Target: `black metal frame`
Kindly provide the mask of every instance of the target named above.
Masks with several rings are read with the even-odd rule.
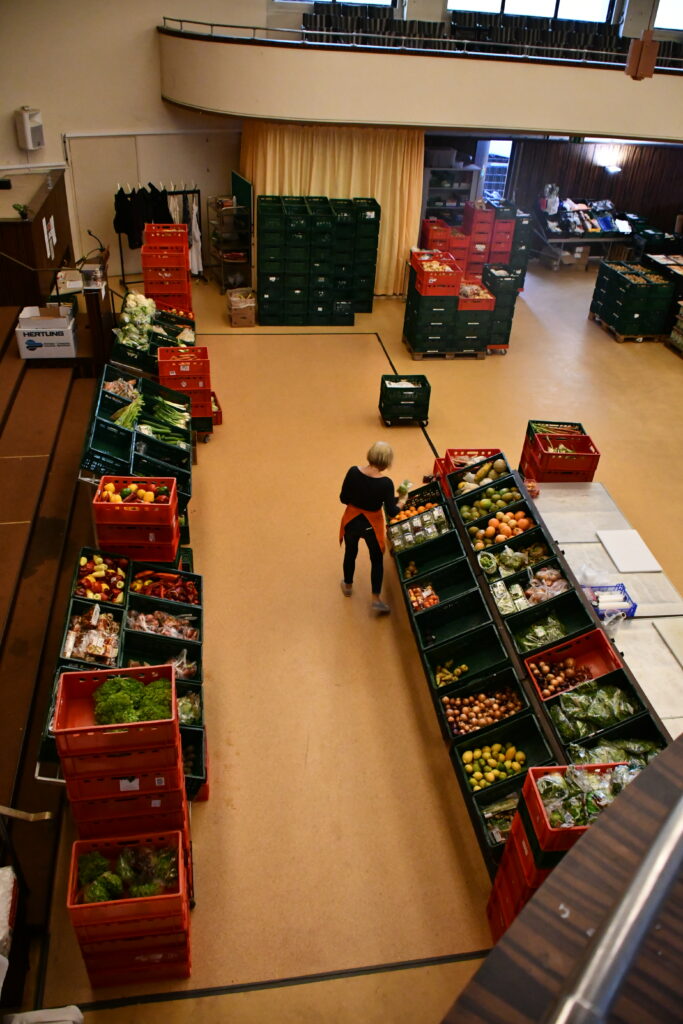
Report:
[[[168,195],[196,195],[198,204],[198,219],[200,234],[202,234],[201,203],[201,192],[197,187],[192,189],[169,189],[165,190]],[[126,279],[122,240],[122,233],[117,232],[119,249],[120,263],[120,272],[119,279],[124,288],[128,288],[129,284],[141,283],[141,279],[128,282]]]

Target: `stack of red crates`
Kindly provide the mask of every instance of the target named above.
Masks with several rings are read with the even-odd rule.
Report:
[[[434,217],[427,217],[422,222],[422,231],[420,244],[423,249],[435,251],[449,251],[450,240],[451,236],[451,227],[444,220]]]
[[[138,561],[155,562],[174,562],[177,558],[180,536],[176,478],[102,477],[93,500],[93,519],[98,548],[108,552],[127,556]],[[148,485],[165,486],[168,490],[168,501],[163,503],[137,501],[129,503],[125,501],[114,503],[104,498],[104,494],[112,483],[117,493],[127,487],[144,490]]]
[[[421,242],[423,248],[438,251],[449,251],[469,276],[480,277],[485,263],[507,263],[511,253],[515,224],[514,220],[497,220],[495,209],[480,208],[474,201],[466,201],[461,230],[451,228],[445,221],[435,217],[423,219]]]
[[[552,827],[536,784],[538,778],[549,773],[563,774],[568,770],[566,765],[528,769],[518,806],[495,879],[487,907],[487,914],[493,939],[496,943],[554,868],[590,826]],[[614,764],[604,765],[587,764],[574,767],[579,771],[600,772],[612,771]]]
[[[125,674],[147,685],[162,678],[171,686],[171,715],[168,719],[112,725],[95,724],[93,692],[109,678],[122,674],[120,669],[62,673],[58,685],[54,723],[55,739],[79,840],[73,844],[67,896],[67,907],[92,985],[108,985],[189,976],[191,967],[190,934],[191,845],[175,689],[175,668],[169,665],[125,669]],[[128,897],[91,903],[84,903],[78,869],[80,856],[97,851],[109,860],[113,872],[120,852],[128,847],[175,851],[178,879],[158,895]]]
[[[489,257],[495,219],[495,210],[480,208],[472,200],[465,203],[462,228],[463,233],[469,237],[470,243],[467,267],[467,273],[476,276],[481,276],[484,264],[492,261]]]
[[[415,272],[415,288],[420,295],[446,296],[458,296],[463,273],[462,268],[450,253],[442,251],[413,250],[411,254],[411,266]]]
[[[142,247],[142,265],[145,295],[157,301],[165,308],[176,308],[190,313],[192,309],[191,288],[187,224],[146,224],[144,231],[144,243]]]
[[[165,387],[189,394],[191,398],[191,418],[213,418],[211,395],[210,363],[208,349],[204,347],[182,349],[170,347],[161,348],[157,351],[159,382]]]

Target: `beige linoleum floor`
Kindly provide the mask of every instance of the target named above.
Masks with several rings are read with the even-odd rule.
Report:
[[[215,285],[194,286],[198,328],[211,352],[213,381],[224,411],[224,424],[200,451],[190,515],[196,566],[205,579],[205,691],[211,764],[211,799],[192,812],[198,906],[193,914],[193,976],[188,982],[91,992],[64,911],[65,857],[58,873],[45,1006],[151,992],[182,992],[482,951],[490,944],[484,911],[489,884],[437,726],[390,560],[386,558],[386,594],[396,613],[380,622],[370,618],[367,556],[360,554],[356,592],[350,601],[339,594],[338,495],[342,474],[381,436],[397,449],[393,478],[417,481],[432,469],[433,455],[419,428],[383,428],[376,413],[380,375],[392,371],[376,331],[399,372],[426,373],[433,387],[428,432],[437,448],[499,445],[516,465],[529,416],[582,421],[603,453],[597,476],[682,591],[683,551],[674,526],[662,529],[662,501],[674,511],[683,503],[678,415],[683,394],[683,361],[659,344],[618,345],[585,319],[594,280],[591,273],[533,270],[518,304],[510,354],[481,360],[412,362],[401,343],[402,302],[377,298],[373,315],[358,315],[356,328],[324,335],[312,329],[230,329]],[[478,962],[466,962],[86,1014],[87,1023],[158,1020],[390,1022],[438,1022]]]

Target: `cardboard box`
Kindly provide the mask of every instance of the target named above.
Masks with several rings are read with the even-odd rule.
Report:
[[[231,326],[237,327],[248,326],[255,326],[256,318],[256,297],[254,292],[249,288],[231,289],[227,292],[228,314]]]
[[[45,307],[23,307],[15,333],[20,357],[26,359],[35,359],[72,358],[76,356],[76,324],[71,305],[54,305]]]

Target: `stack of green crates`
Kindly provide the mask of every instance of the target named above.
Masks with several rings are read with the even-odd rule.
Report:
[[[425,352],[442,353],[454,351],[455,324],[458,317],[458,296],[444,296],[422,295],[417,289],[416,284],[417,274],[411,266],[409,277],[409,283],[403,332],[410,349],[416,352]]]
[[[523,289],[532,240],[533,229],[530,214],[518,210],[515,217],[515,226],[511,253],[509,260],[509,266],[514,270],[521,271],[521,278],[518,287]]]
[[[667,334],[671,327],[674,312],[675,284],[649,268],[637,263],[601,261],[590,310],[620,335],[633,336]]]
[[[492,315],[491,334],[489,341],[489,346],[498,349],[509,344],[516,299],[524,277],[524,271],[520,268],[514,268],[506,264],[484,264],[482,279],[483,286],[496,297],[496,305]]]
[[[259,323],[265,324],[353,326],[355,312],[370,312],[372,308],[381,210],[378,203],[372,198],[332,199],[322,196],[293,197],[259,196],[257,200],[257,251]]]
[[[426,377],[419,375],[382,375],[381,382],[379,404],[380,415],[387,426],[417,422],[427,426],[431,387]]]

